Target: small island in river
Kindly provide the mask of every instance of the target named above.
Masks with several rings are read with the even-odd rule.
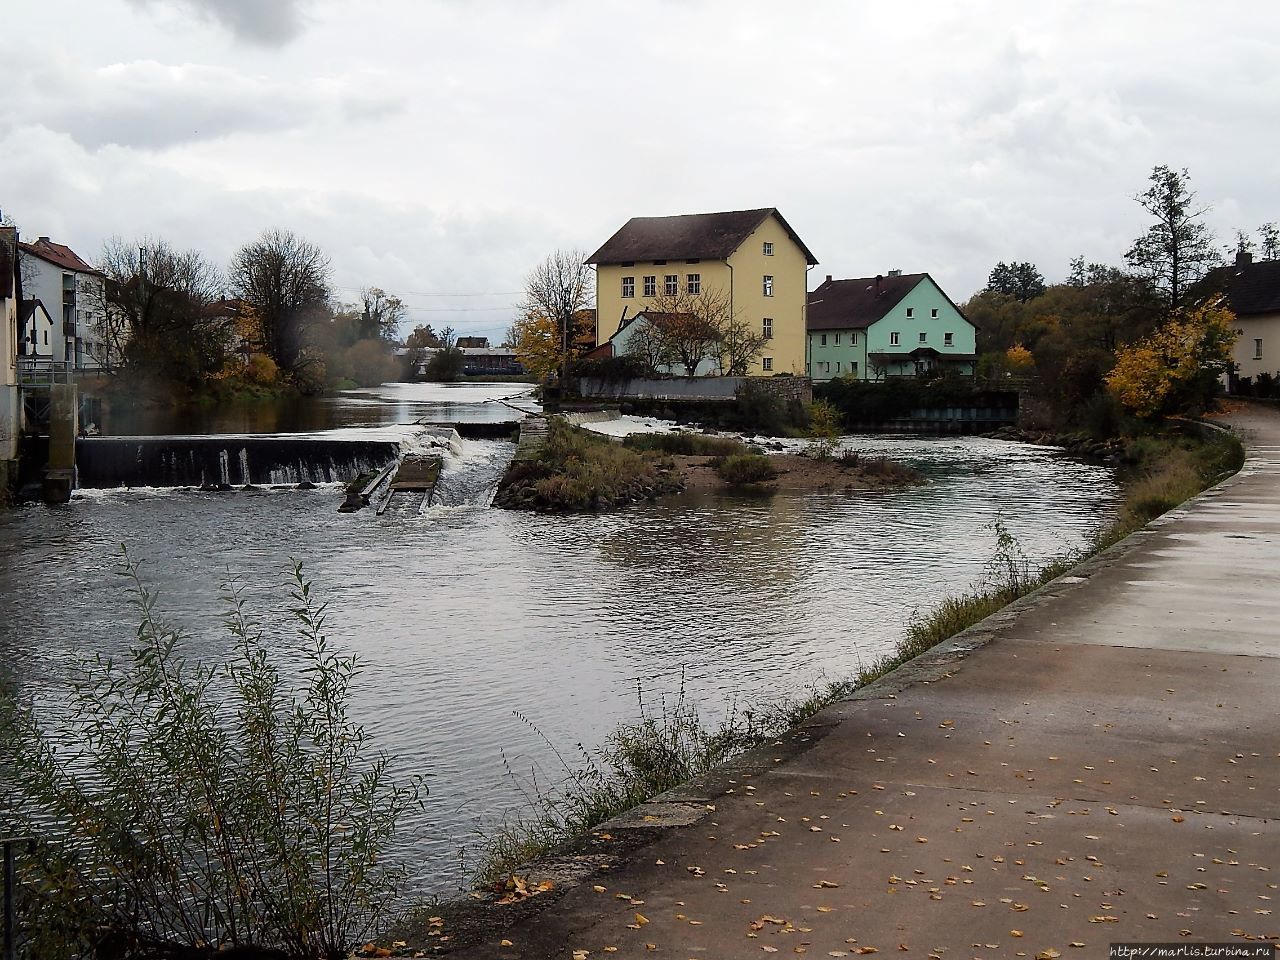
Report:
[[[922,482],[920,474],[912,468],[887,458],[834,453],[819,445],[813,452],[766,455],[740,439],[689,432],[634,434],[620,441],[572,426],[557,417],[550,420],[545,443],[517,455],[499,483],[494,505],[502,508],[562,512],[588,512],[614,509],[689,489],[764,492],[840,492],[896,487]]]

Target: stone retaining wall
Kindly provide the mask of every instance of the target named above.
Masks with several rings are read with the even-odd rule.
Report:
[[[705,401],[733,401],[744,387],[761,391],[786,400],[798,400],[803,403],[812,402],[812,383],[807,377],[779,376],[775,377],[701,377],[636,379],[613,381],[585,378],[578,380],[579,393],[584,397],[618,400]]]

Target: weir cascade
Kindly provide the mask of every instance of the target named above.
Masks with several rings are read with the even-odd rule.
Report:
[[[403,446],[397,440],[338,439],[266,436],[230,436],[174,437],[153,436],[145,437],[83,437],[76,440],[77,485],[87,488],[144,487],[195,487],[207,485],[255,485],[344,482],[361,473],[379,471],[399,458]]]

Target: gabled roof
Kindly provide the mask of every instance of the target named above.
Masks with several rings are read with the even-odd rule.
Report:
[[[883,318],[925,279],[932,283],[962,318],[971,323],[928,273],[915,273],[840,280],[827,280],[807,295],[806,330],[865,329]]]
[[[18,320],[20,325],[25,325],[33,316],[38,308],[40,312],[44,314],[47,321],[52,322],[51,317],[41,300],[37,299],[22,300],[19,305]]]
[[[807,318],[807,330],[844,329],[865,329],[882,318],[928,275],[924,273],[826,281],[808,295]]]
[[[1232,309],[1237,315],[1244,316],[1280,312],[1280,260],[1271,260],[1220,267],[1208,273],[1202,282],[1196,286],[1197,290],[1225,294]]]
[[[66,245],[55,243],[46,237],[41,237],[33,243],[19,243],[20,248],[25,252],[67,270],[89,273],[96,273],[93,267],[82,259]]]
[[[600,248],[587,259],[588,263],[601,265],[640,261],[704,259],[709,260],[727,260],[769,216],[776,217],[791,238],[804,253],[809,264],[817,264],[817,260],[775,207],[750,210],[657,217],[636,217],[628,221]]]

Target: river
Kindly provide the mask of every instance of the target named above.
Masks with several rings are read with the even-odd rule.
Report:
[[[463,877],[459,854],[479,827],[519,808],[521,797],[506,768],[558,770],[543,736],[565,752],[599,743],[617,722],[637,716],[637,686],[650,701],[685,687],[713,715],[728,703],[753,704],[800,692],[808,684],[849,674],[891,646],[911,613],[979,581],[996,544],[991,524],[1000,516],[1033,563],[1074,548],[1113,514],[1118,490],[1110,470],[1069,459],[1053,449],[968,437],[844,437],[844,447],[910,461],[930,479],[923,487],[865,493],[756,497],[687,494],[617,513],[570,517],[507,512],[483,505],[513,445],[474,439],[446,463],[440,504],[426,509],[338,514],[338,487],[215,494],[169,489],[81,491],[63,508],[28,505],[0,517],[0,656],[28,692],[52,696],[78,657],[127,649],[136,619],[119,574],[121,544],[144,565],[144,577],[160,591],[160,610],[188,628],[191,655],[217,657],[230,647],[219,620],[218,582],[230,573],[248,583],[251,602],[288,630],[277,603],[293,557],[299,559],[329,605],[329,637],[364,662],[351,709],[403,770],[427,774],[431,792],[424,809],[404,821],[405,846],[419,890],[448,893]],[[346,394],[312,408],[305,423],[273,420],[274,429],[395,431],[418,419],[509,418],[513,411],[489,399],[519,395],[523,384],[398,385]],[[216,432],[255,432],[253,422],[200,424]]]

